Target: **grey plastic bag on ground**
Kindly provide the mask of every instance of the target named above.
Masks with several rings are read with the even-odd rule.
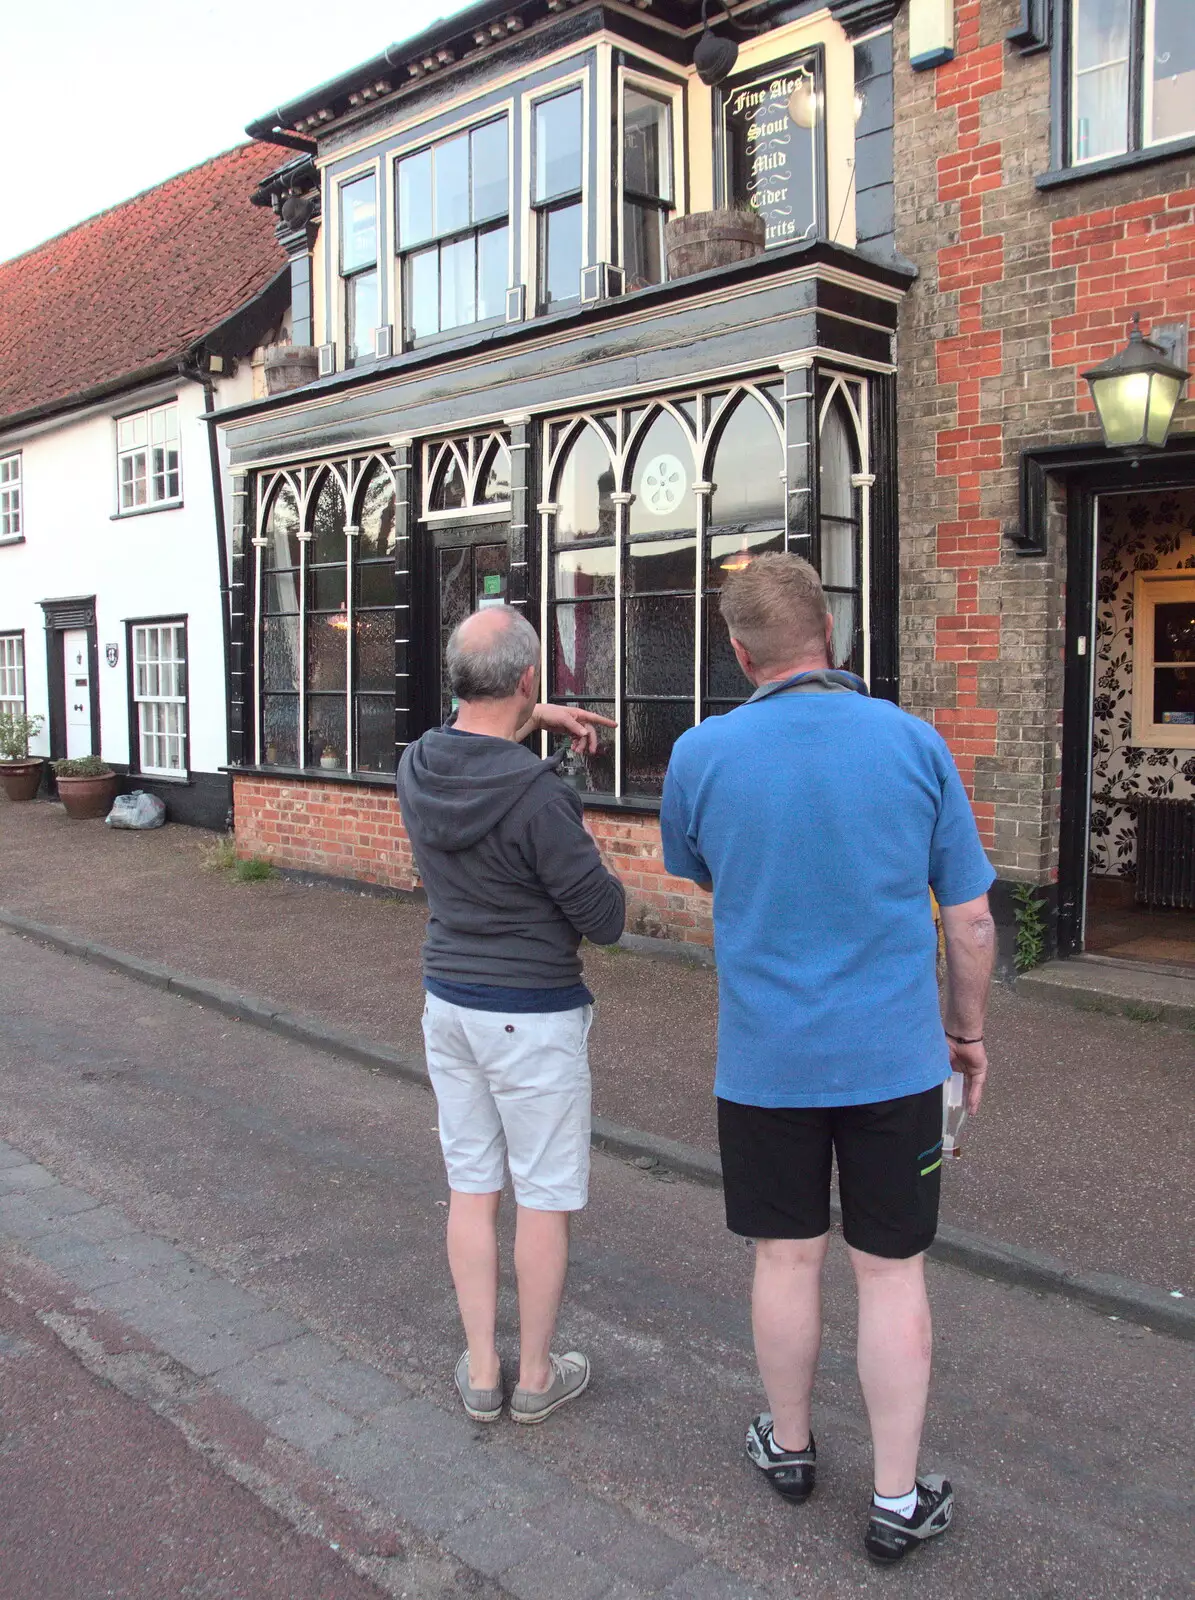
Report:
[[[139,830],[153,829],[162,826],[166,820],[166,809],[162,799],[145,791],[135,790],[129,793],[117,796],[106,819],[107,825],[113,828]]]

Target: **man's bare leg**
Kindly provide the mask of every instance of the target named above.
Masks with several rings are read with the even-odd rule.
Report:
[[[932,1351],[932,1324],[924,1277],[924,1258],[920,1255],[904,1260],[890,1260],[849,1248],[858,1288],[858,1371],[871,1428],[874,1453],[874,1486],[877,1494],[896,1498],[914,1489],[921,1435],[927,1403]]]
[[[821,1275],[829,1235],[807,1240],[757,1240],[752,1305],[752,1320],[757,1363],[773,1418],[773,1440],[782,1450],[797,1452],[807,1449],[810,1436],[810,1402],[821,1337]]]
[[[520,1316],[520,1368],[518,1388],[541,1394],[551,1386],[554,1376],[548,1357],[564,1289],[568,1262],[570,1212],[546,1211],[519,1206],[517,1214],[515,1260]]]
[[[498,1284],[498,1255],[497,1222],[501,1192],[477,1194],[451,1191],[447,1229],[448,1257],[469,1352],[469,1384],[475,1388],[486,1389],[497,1387],[501,1368],[495,1342]]]

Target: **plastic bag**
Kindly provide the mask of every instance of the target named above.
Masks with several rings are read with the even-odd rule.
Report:
[[[137,830],[153,829],[162,826],[166,820],[166,809],[162,799],[145,791],[135,790],[129,793],[117,796],[106,819],[107,826],[114,828]]]

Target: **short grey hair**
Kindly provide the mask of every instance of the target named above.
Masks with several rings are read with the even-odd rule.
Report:
[[[452,692],[461,702],[509,698],[516,693],[520,679],[529,667],[538,667],[540,660],[540,641],[534,629],[521,613],[511,607],[503,606],[501,616],[505,625],[490,633],[479,644],[462,641],[461,635],[471,618],[467,618],[454,629],[446,648],[446,665]]]

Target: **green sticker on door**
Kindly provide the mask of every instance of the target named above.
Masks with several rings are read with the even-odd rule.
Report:
[[[502,591],[502,575],[495,574],[483,576],[483,594],[487,596],[501,595]]]

